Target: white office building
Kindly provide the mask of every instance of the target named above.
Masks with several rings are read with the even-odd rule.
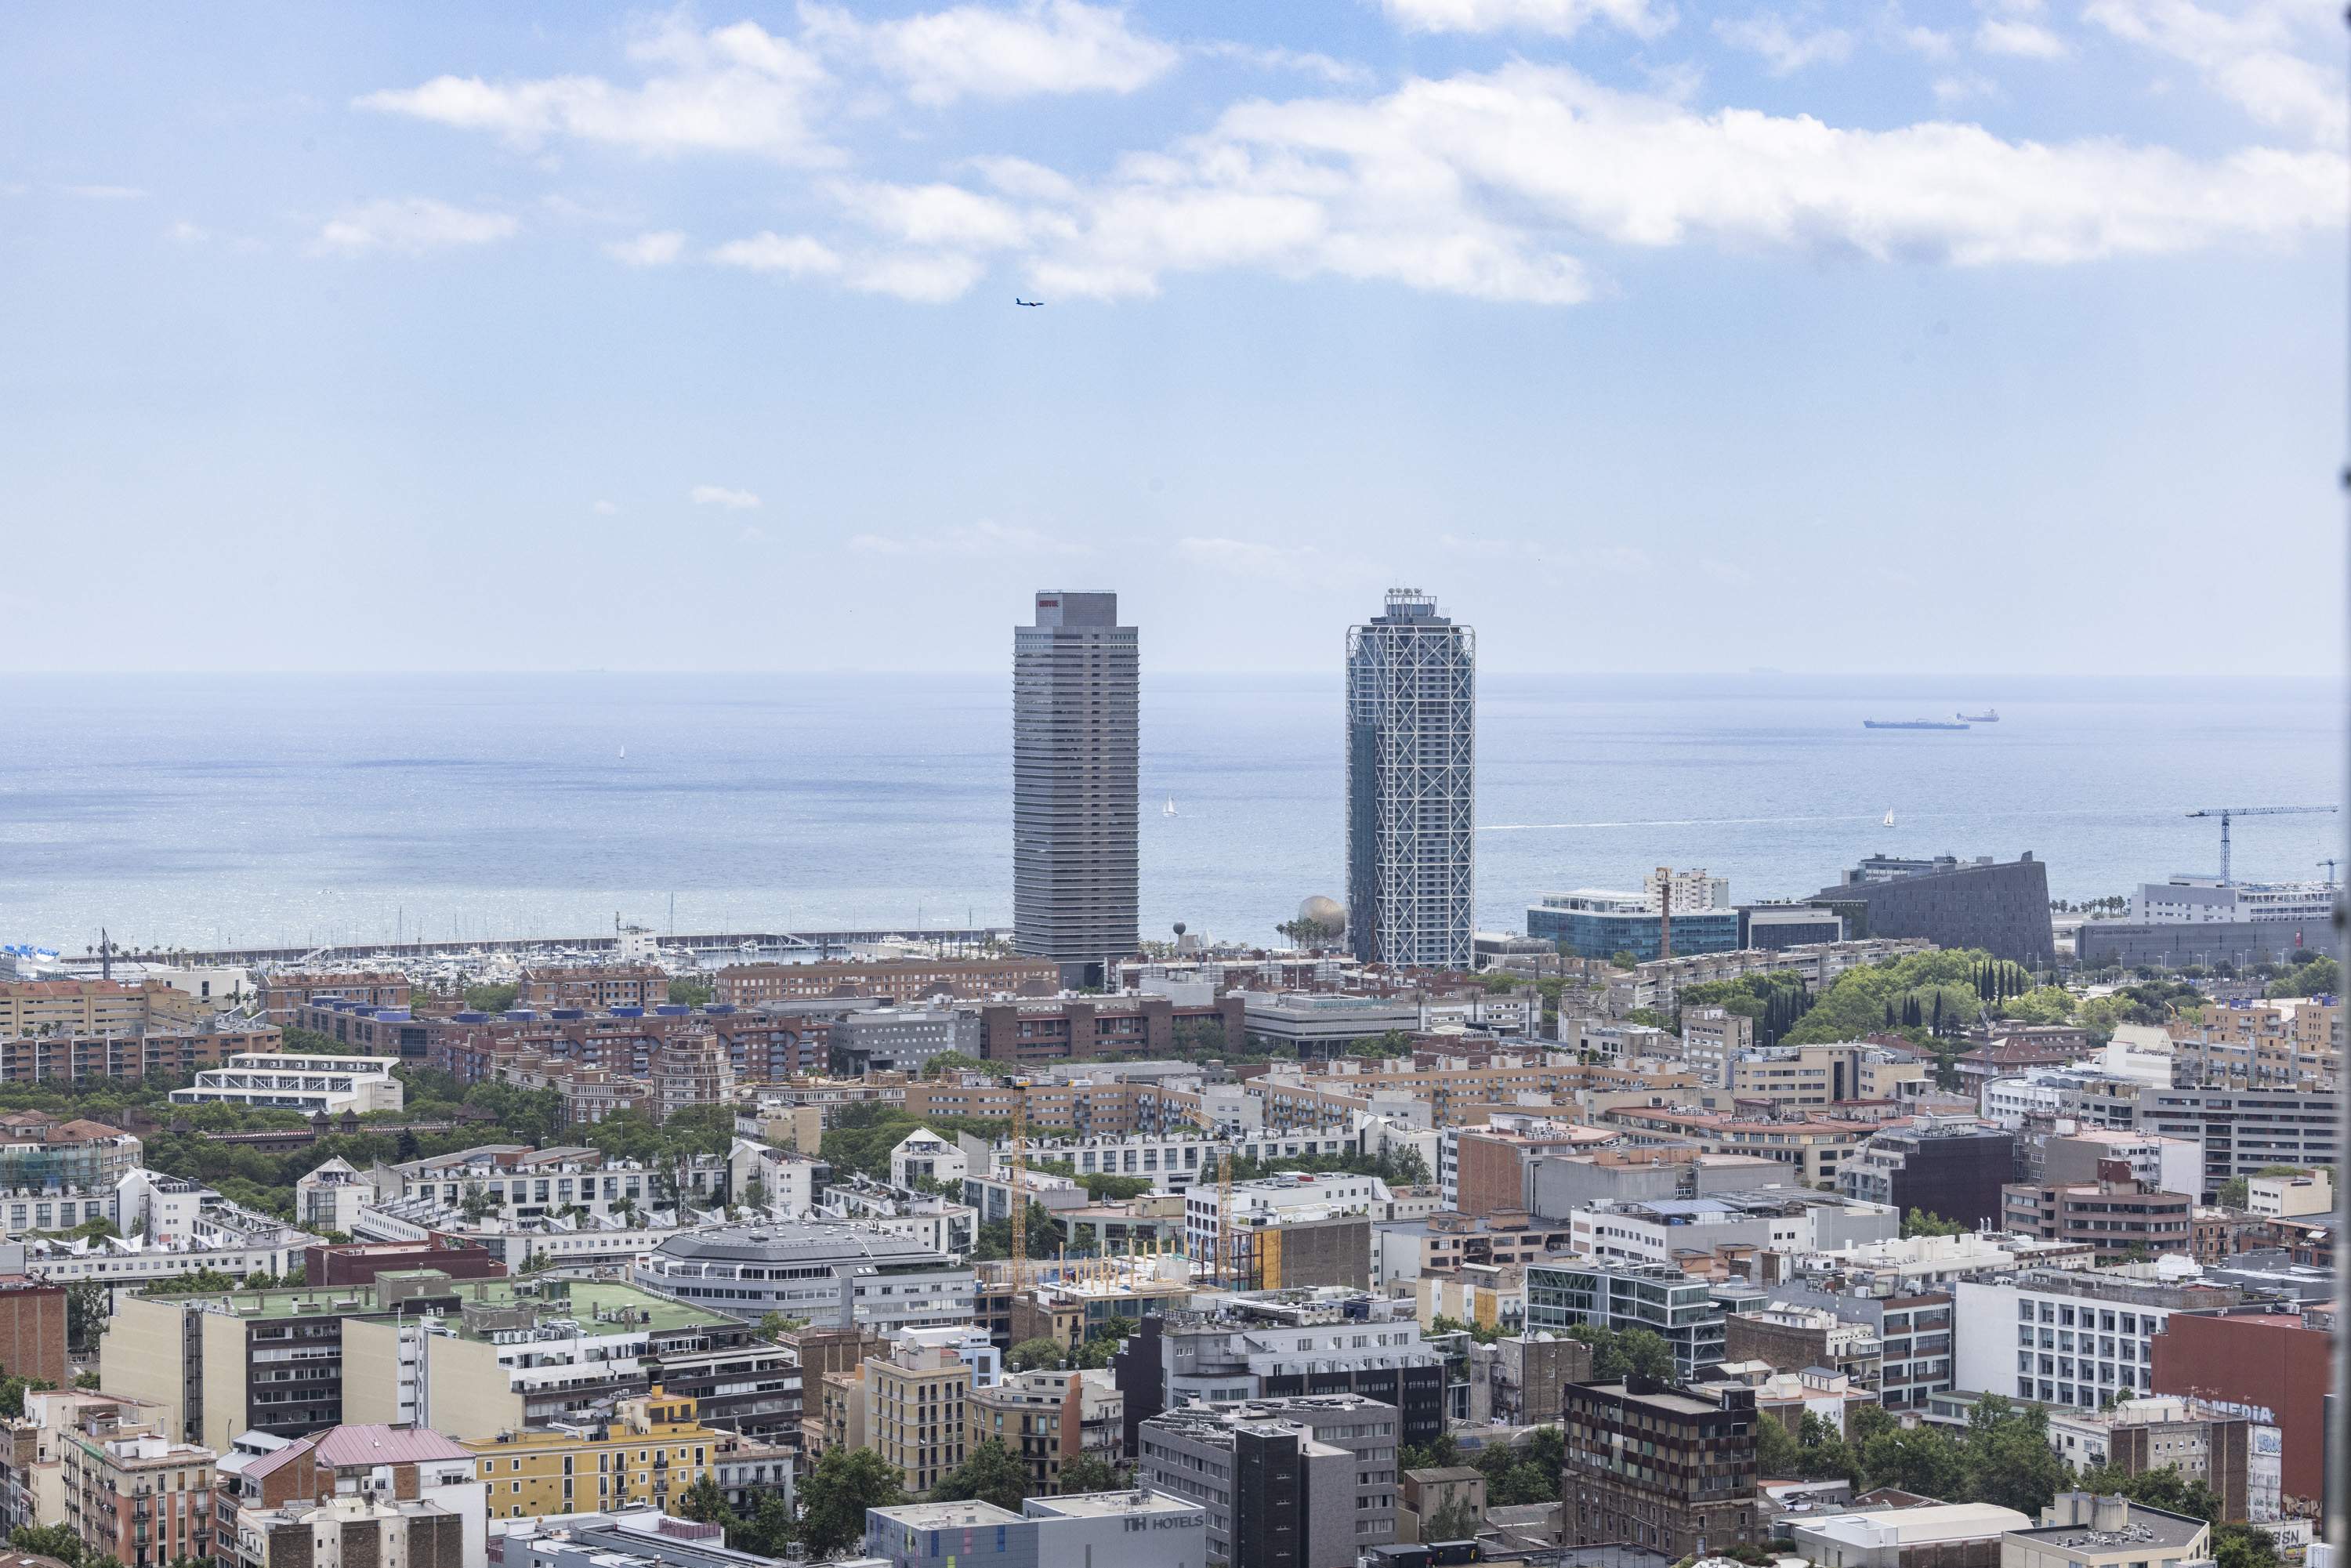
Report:
[[[227,1103],[338,1116],[348,1111],[359,1113],[403,1108],[404,1087],[391,1074],[398,1058],[259,1052],[234,1055],[223,1067],[200,1071],[191,1087],[172,1091],[171,1099],[175,1105]]]
[[[2004,1279],[1963,1279],[1955,1283],[1954,1387],[2087,1409],[2151,1392],[2152,1343],[2174,1312],[2236,1305],[2243,1295],[2236,1288],[2206,1284],[2189,1260],[2174,1255],[2130,1271],[2030,1270]]]

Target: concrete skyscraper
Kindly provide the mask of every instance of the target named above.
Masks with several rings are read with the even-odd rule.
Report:
[[[1393,965],[1469,968],[1473,958],[1474,889],[1475,639],[1473,630],[1437,614],[1435,600],[1416,591],[1394,590],[1387,593],[1384,613],[1349,630],[1347,643],[1347,814],[1350,940],[1356,957]]]
[[[1066,986],[1115,986],[1112,966],[1139,950],[1139,655],[1136,628],[1118,625],[1116,594],[1103,591],[1041,591],[1036,596],[1034,625],[1015,627],[1014,805],[1015,943],[1019,954],[1057,960]]]

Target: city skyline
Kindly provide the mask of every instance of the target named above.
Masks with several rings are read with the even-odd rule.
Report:
[[[1445,580],[1485,632],[1489,672],[1819,670],[2263,674],[2339,669],[2343,616],[2331,585],[2339,534],[2342,120],[2331,16],[2264,0],[1988,0],[1970,7],[1760,5],[1718,15],[1633,0],[1402,0],[1284,7],[899,3],[859,11],[420,15],[401,7],[165,19],[88,8],[21,16],[0,67],[16,131],[0,162],[0,287],[25,300],[0,369],[18,415],[0,434],[14,580],[0,590],[0,667],[15,670],[991,669],[1002,601],[1048,574],[1120,581],[1169,672],[1324,668],[1319,632],[1389,582]],[[2260,605],[2264,638],[2147,638],[2150,607]],[[793,636],[707,611],[715,590],[799,586]],[[1667,597],[1691,635],[1657,634]]]

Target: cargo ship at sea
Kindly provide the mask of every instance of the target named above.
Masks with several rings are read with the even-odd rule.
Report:
[[[1968,723],[1926,719],[1895,720],[1864,719],[1864,727],[1876,729],[1924,730],[1966,730],[1970,727]]]
[[[2000,723],[2000,716],[1994,708],[1987,708],[1984,712],[1975,715],[1969,715],[1962,712],[1955,715],[1956,718],[1968,724],[1989,723]]]

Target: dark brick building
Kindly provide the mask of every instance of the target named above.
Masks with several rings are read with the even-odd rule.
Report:
[[[507,1271],[502,1260],[479,1245],[438,1240],[341,1244],[318,1243],[306,1248],[304,1280],[309,1285],[322,1288],[372,1283],[381,1272],[435,1270],[456,1281],[504,1277]]]
[[[983,1003],[980,1007],[982,1056],[990,1061],[1028,1063],[1103,1059],[1155,1060],[1175,1054],[1179,1020],[1218,1035],[1221,1048],[1238,1051],[1247,1043],[1243,998],[1235,993],[1207,1006],[1178,1006],[1168,998],[1152,995],[1095,998],[1071,998]]]
[[[1908,1125],[1878,1133],[1844,1162],[1839,1173],[1840,1190],[1847,1197],[1890,1204],[1906,1217],[1913,1208],[1970,1227],[2001,1222],[2003,1187],[2015,1174],[2016,1141],[2014,1133],[1973,1118],[1920,1117]]]
[[[1757,1414],[1752,1388],[1729,1387],[1700,1393],[1635,1375],[1623,1382],[1570,1385],[1565,1391],[1562,1420],[1566,1451],[1562,1487],[1564,1542],[1567,1546],[1620,1542],[1647,1547],[1675,1557],[1709,1554],[1737,1543],[1761,1543],[1757,1505]]]
[[[2054,949],[2045,865],[2026,851],[2016,862],[1998,862],[1988,858],[1964,863],[1947,856],[1929,862],[1865,862],[1836,886],[1825,888],[1804,902],[1834,910],[1844,917],[1847,938],[1920,936],[1946,948],[1983,948],[1997,956],[2029,965],[2053,966]]]

